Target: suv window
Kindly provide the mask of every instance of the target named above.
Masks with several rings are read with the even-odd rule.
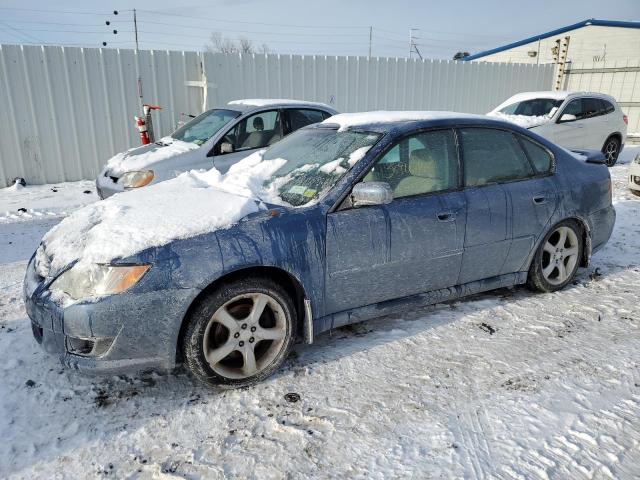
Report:
[[[562,113],[562,116],[567,114],[572,115],[578,120],[583,118],[583,114],[582,99],[578,98],[571,101],[565,108]]]
[[[547,173],[551,170],[552,162],[552,158],[549,152],[544,148],[525,137],[520,136],[524,150],[533,164],[537,173]]]
[[[399,198],[453,189],[458,186],[458,159],[453,130],[438,130],[413,135],[403,139],[383,156],[377,160],[363,181],[383,181],[389,183],[394,192],[394,198]]]
[[[532,167],[514,135],[510,132],[501,130],[485,128],[464,128],[460,129],[463,150],[465,186],[479,186],[499,182],[528,178],[534,174]]]
[[[601,114],[601,105],[599,99],[593,98],[582,98],[582,104],[583,118],[589,118],[597,116]]]
[[[271,110],[257,113],[248,117],[240,122],[228,132],[222,141],[231,143],[235,151],[262,148],[266,147],[279,140],[282,136],[282,131],[280,119],[280,114],[278,110]]]
[[[602,114],[607,114],[612,113],[615,109],[615,108],[612,103],[606,100],[602,99],[600,99],[602,110]]]
[[[322,111],[313,109],[287,109],[288,127],[288,132],[292,132],[311,124],[321,122],[330,116],[330,115]]]

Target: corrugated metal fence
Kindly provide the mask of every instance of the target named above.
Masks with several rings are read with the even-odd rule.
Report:
[[[29,183],[49,183],[96,177],[101,166],[113,154],[139,144],[133,120],[138,111],[137,76],[142,75],[144,102],[163,106],[163,110],[153,116],[157,137],[169,134],[183,117],[181,113],[198,114],[205,108],[222,105],[233,98],[291,98],[329,103],[340,111],[362,111],[378,109],[449,110],[483,114],[515,92],[550,89],[554,70],[548,65],[501,64],[384,58],[277,55],[228,55],[193,52],[141,51],[138,57],[133,50],[14,46],[0,45],[0,186],[8,185],[13,177],[25,177]]]
[[[616,99],[622,110],[629,118],[628,133],[640,133],[640,60],[630,61],[622,61],[583,63],[573,63],[565,72],[564,88],[568,90],[582,90],[599,92],[611,95]]]

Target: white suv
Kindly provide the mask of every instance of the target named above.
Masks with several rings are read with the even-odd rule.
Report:
[[[488,115],[504,119],[529,129],[557,144],[572,150],[596,149],[602,151],[606,158],[608,167],[615,164],[626,139],[628,118],[623,113],[613,97],[600,93],[584,92],[551,91],[547,92],[528,92],[515,95],[491,111]]]

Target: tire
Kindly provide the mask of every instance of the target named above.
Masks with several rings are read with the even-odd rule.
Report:
[[[181,345],[185,363],[188,369],[206,384],[230,388],[241,387],[258,383],[275,372],[286,358],[294,340],[296,329],[296,312],[292,300],[283,287],[267,277],[255,276],[224,284],[199,300],[190,314]]]
[[[617,136],[610,136],[605,142],[603,146],[601,151],[605,156],[606,160],[606,164],[609,168],[616,164],[620,151],[621,143]]]
[[[529,270],[527,284],[531,289],[543,292],[552,292],[562,289],[574,278],[583,255],[582,227],[575,220],[565,220],[554,226],[543,239],[534,257]]]

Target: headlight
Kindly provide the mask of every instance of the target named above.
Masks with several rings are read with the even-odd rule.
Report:
[[[149,265],[117,266],[95,264],[87,266],[75,266],[60,275],[50,286],[50,290],[63,291],[75,300],[117,294],[126,291],[137,283],[151,266]]]
[[[153,180],[154,176],[154,172],[151,170],[147,170],[145,171],[134,171],[128,172],[123,175],[120,180],[124,188],[137,188],[145,186],[149,184]]]

